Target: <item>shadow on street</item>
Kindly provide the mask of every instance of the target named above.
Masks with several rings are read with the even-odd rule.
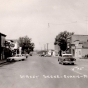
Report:
[[[0,67],[2,67],[6,65],[14,64],[16,62],[6,62],[1,64],[0,63]]]
[[[72,65],[74,64],[65,64],[62,66],[77,66],[77,64]],[[60,65],[62,65],[61,63]]]

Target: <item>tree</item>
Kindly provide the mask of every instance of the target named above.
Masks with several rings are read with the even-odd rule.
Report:
[[[6,60],[7,58],[12,56],[12,51],[8,48],[4,48],[4,53]]]
[[[56,36],[55,40],[54,45],[58,44],[60,46],[60,50],[65,51],[67,48],[67,37],[75,34],[72,32],[72,33],[65,31],[60,33]]]
[[[27,36],[23,36],[25,37],[19,37],[18,42],[19,46],[22,47],[22,51],[25,52],[29,53],[34,50],[34,43],[32,43],[30,38]]]
[[[6,41],[5,40],[4,46],[5,44],[4,52],[5,58],[11,57],[12,55],[12,51],[10,47],[10,42]],[[8,49],[7,47],[8,45]]]

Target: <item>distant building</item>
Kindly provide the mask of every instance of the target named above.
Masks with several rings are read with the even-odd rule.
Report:
[[[5,59],[4,48],[5,50],[5,39],[6,35],[1,33],[0,34],[0,53],[1,57],[0,55],[0,60]]]
[[[60,49],[59,45],[57,44],[55,44],[54,47],[54,55],[57,56],[58,56]]]
[[[50,49],[48,50],[48,54],[52,56],[53,54],[54,56],[54,50]]]

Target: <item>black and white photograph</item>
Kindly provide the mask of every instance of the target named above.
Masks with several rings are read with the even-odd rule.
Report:
[[[88,0],[0,0],[0,88],[88,88]]]

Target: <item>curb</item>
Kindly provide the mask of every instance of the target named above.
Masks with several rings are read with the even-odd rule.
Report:
[[[0,65],[6,63],[6,61],[2,61],[4,62],[0,62]]]

